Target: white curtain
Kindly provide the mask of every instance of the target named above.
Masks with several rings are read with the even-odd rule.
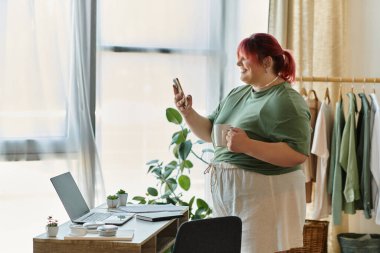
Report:
[[[90,81],[89,74],[90,56],[89,45],[91,1],[55,0],[46,1],[42,0],[0,0],[0,7],[0,155],[2,160],[14,163],[18,161],[64,160],[66,168],[61,169],[71,171],[79,186],[89,206],[92,207],[104,201],[104,189],[101,169],[94,138],[93,130],[90,117],[89,100]],[[8,166],[3,161],[0,166]]]

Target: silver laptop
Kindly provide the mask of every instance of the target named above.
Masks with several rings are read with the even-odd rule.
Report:
[[[88,207],[79,189],[70,172],[68,172],[57,176],[50,179],[63,204],[65,209],[69,216],[72,222],[82,224],[88,222],[92,222],[101,221],[106,224],[121,225],[125,223],[129,220],[135,215],[131,214],[121,213],[103,212],[99,212],[91,211]]]

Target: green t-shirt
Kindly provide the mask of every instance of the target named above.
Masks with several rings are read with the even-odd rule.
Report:
[[[310,151],[310,139],[311,133],[309,109],[301,95],[298,92],[291,88],[290,84],[285,82],[263,91],[254,91],[250,85],[246,85],[235,88],[228,95],[219,105],[213,113],[208,117],[213,124],[228,124],[243,129],[251,139],[267,142],[285,142],[296,151],[308,155]],[[300,168],[300,165],[290,168],[280,167],[257,159],[242,153],[236,153],[228,151],[226,147],[215,147],[215,151],[214,162],[226,162],[236,165],[241,168],[267,175],[277,175],[292,172]]]

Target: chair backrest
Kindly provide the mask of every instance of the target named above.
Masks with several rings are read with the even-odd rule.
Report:
[[[225,217],[221,217],[198,220],[190,221],[183,223],[178,230],[174,246],[173,253],[240,253],[241,247],[242,226],[242,222],[240,218],[235,216],[229,216]]]

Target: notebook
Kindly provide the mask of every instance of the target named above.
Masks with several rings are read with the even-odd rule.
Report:
[[[152,221],[161,221],[168,220],[176,218],[180,218],[184,216],[183,215],[181,212],[159,212],[153,213],[149,212],[151,213],[141,213],[136,215],[136,218],[141,220]]]
[[[57,176],[50,179],[62,203],[72,222],[82,224],[88,222],[102,221],[106,224],[121,225],[125,223],[129,220],[135,215],[131,214],[121,213],[101,212],[91,211],[88,207],[79,189],[70,172],[68,172]]]

